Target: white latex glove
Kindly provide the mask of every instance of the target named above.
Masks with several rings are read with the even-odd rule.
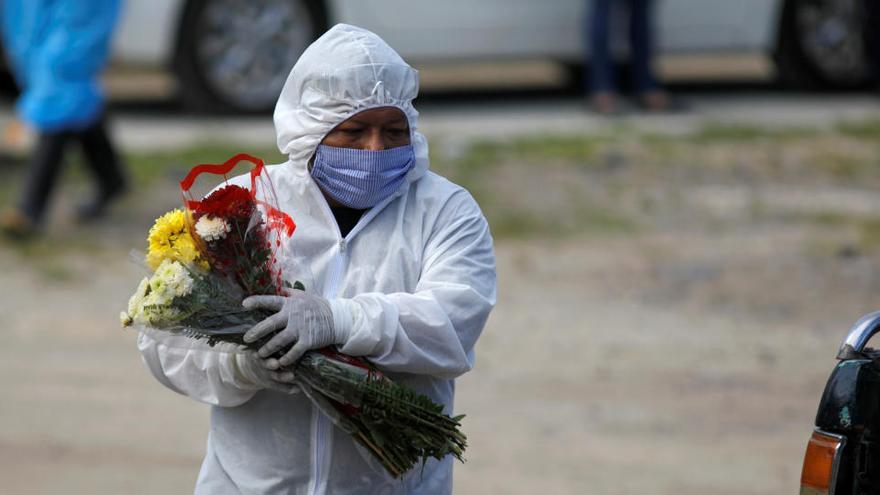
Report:
[[[289,372],[280,372],[268,369],[265,360],[259,357],[255,351],[250,351],[245,353],[237,355],[236,360],[237,369],[241,377],[246,381],[259,388],[272,390],[288,394],[298,393],[301,389],[293,383],[293,374]]]
[[[266,368],[273,370],[283,366],[288,366],[299,360],[306,351],[336,344],[344,344],[348,339],[349,329],[342,325],[334,325],[334,318],[330,303],[327,299],[299,291],[292,291],[291,295],[285,297],[268,295],[247,297],[242,304],[247,309],[265,309],[277,312],[258,323],[244,335],[244,341],[249,344],[279,329],[281,330],[257,351],[259,356],[265,359]],[[291,349],[279,359],[270,358],[278,351],[292,345]]]

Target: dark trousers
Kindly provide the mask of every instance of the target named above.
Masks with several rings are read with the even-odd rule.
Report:
[[[590,54],[589,69],[587,76],[591,91],[612,91],[616,90],[614,62],[611,52],[611,39],[612,9],[615,4],[625,4],[629,9],[629,22],[630,62],[633,90],[638,93],[654,90],[659,87],[652,70],[651,64],[653,52],[653,30],[652,21],[654,4],[653,0],[592,0],[592,13],[585,22],[586,26],[588,50]]]
[[[868,65],[874,83],[880,84],[880,0],[862,0],[865,16],[865,23],[864,28],[866,53]]]
[[[29,163],[20,205],[21,211],[36,223],[42,219],[51,195],[61,171],[65,150],[71,141],[80,143],[85,157],[85,161],[97,185],[97,200],[113,197],[125,187],[126,180],[119,163],[118,156],[107,134],[103,117],[87,129],[77,131],[60,131],[40,134]]]

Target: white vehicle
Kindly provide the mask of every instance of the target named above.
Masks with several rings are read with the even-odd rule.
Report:
[[[113,49],[117,62],[171,67],[183,101],[189,108],[261,111],[271,108],[293,63],[312,40],[334,23],[343,22],[365,27],[379,34],[411,63],[508,58],[554,60],[571,66],[583,63],[586,0],[127,0]],[[863,83],[867,75],[859,0],[657,0],[657,34],[661,53],[721,52],[772,54],[783,82],[815,86],[846,87]]]

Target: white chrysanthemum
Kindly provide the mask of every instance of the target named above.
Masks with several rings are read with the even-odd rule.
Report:
[[[180,310],[172,306],[165,306],[155,304],[151,305],[148,304],[144,306],[144,311],[140,317],[134,321],[143,325],[158,327],[166,325],[180,318],[181,313]]]
[[[195,228],[197,235],[207,242],[210,242],[224,238],[230,232],[231,228],[229,224],[222,218],[207,215],[203,215],[195,224]]]
[[[188,296],[193,291],[194,281],[190,273],[184,265],[177,261],[165,259],[150,278],[146,278],[141,281],[135,293],[129,300],[127,311],[120,314],[120,320],[123,326],[135,324],[150,326],[160,326],[177,319],[182,315],[181,311],[173,306],[174,298]]]
[[[188,270],[179,262],[166,259],[160,265],[149,280],[149,284],[151,291],[149,297],[153,304],[157,304],[165,306],[170,305],[172,301],[175,297],[182,297],[190,294],[192,290],[194,282]]]
[[[120,314],[120,321],[123,326],[130,326],[134,321],[142,321],[144,301],[150,288],[149,282],[149,278],[143,278],[137,289],[128,301],[127,310]]]
[[[149,287],[149,279],[144,277],[139,284],[135,292],[129,300],[127,309],[129,315],[133,315],[142,308],[142,304],[144,299],[147,294]]]

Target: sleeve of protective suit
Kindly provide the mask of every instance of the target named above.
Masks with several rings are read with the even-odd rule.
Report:
[[[252,364],[245,353],[238,351],[237,347],[221,343],[211,348],[204,343],[185,337],[154,330],[147,329],[139,333],[138,346],[144,362],[158,381],[172,390],[207,404],[224,407],[234,407],[247,402],[261,387],[257,385],[258,380],[253,376]]]
[[[474,363],[474,346],[496,301],[496,273],[492,240],[487,222],[472,197],[464,190],[451,197],[439,215],[425,248],[421,274],[414,293],[372,293],[360,294],[350,299],[331,299],[335,325],[347,326],[349,338],[340,350],[347,354],[367,357],[380,367],[389,371],[431,375],[441,378],[453,378],[470,370]]]

